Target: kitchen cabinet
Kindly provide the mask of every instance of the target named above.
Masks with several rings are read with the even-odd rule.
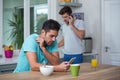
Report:
[[[0,74],[11,73],[13,72],[16,67],[18,59],[18,53],[17,55],[15,51],[14,54],[12,58],[10,58],[0,57]]]
[[[15,64],[8,64],[0,65],[0,74],[11,73],[13,72],[16,67],[16,64],[18,63],[13,63]]]

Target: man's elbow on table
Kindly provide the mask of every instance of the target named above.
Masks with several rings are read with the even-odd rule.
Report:
[[[39,66],[42,66],[39,64],[33,64],[35,65],[31,65],[31,70],[34,71],[39,71]]]

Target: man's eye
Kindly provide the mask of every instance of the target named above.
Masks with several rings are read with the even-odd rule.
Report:
[[[54,35],[50,35],[50,37],[54,37]]]

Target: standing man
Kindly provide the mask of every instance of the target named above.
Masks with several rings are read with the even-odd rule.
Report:
[[[39,71],[39,67],[45,65],[43,64],[49,65],[53,65],[55,70],[53,71],[65,71],[69,68],[69,64],[66,62],[62,62],[64,63],[59,64],[59,59],[58,48],[56,40],[56,38],[58,34],[59,28],[60,30],[60,24],[56,21],[51,19],[44,22],[41,33],[40,35],[34,34],[30,35],[24,42],[22,46],[18,61],[16,69],[15,68],[14,72],[18,72],[31,71],[31,70],[34,71]]]
[[[75,59],[74,63],[81,63],[83,60],[82,52],[85,50],[83,50],[82,41],[83,37],[84,39],[85,33],[85,28],[83,24],[83,21],[81,20],[75,19],[72,15],[72,9],[68,6],[64,6],[59,12],[59,13],[62,17],[65,23],[65,24],[62,25],[62,29],[63,37],[61,41],[59,42],[58,46],[60,47],[64,45],[64,61],[69,61],[72,57],[76,57],[76,61]]]

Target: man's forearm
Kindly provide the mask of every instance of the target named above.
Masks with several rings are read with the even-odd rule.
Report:
[[[77,36],[81,39],[83,39],[85,36],[85,30],[81,30],[77,29],[74,25],[70,25],[73,27],[71,27]]]
[[[34,71],[39,71],[39,67],[42,66],[43,66],[43,64],[37,63],[35,63],[35,64],[31,66],[31,70]]]
[[[63,42],[59,42],[58,46],[59,48],[65,45],[64,44]]]
[[[64,39],[63,39],[58,43],[58,47],[60,47],[64,46]]]
[[[49,52],[48,51],[44,46],[42,49],[42,50],[48,60],[52,65],[56,65],[59,64],[59,56],[55,56]]]

